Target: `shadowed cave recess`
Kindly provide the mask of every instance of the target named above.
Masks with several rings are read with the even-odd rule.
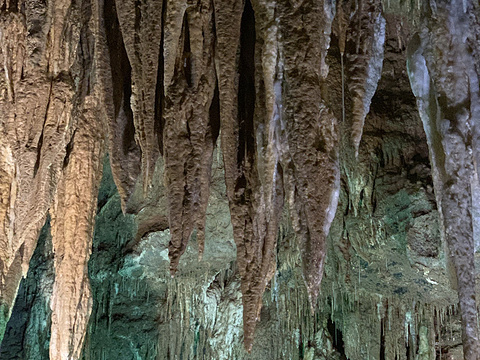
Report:
[[[54,360],[265,359],[348,360],[480,360],[478,307],[480,252],[480,188],[477,165],[480,161],[480,4],[471,0],[0,0],[0,359]]]

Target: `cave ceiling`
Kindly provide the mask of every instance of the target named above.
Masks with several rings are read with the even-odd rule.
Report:
[[[474,0],[71,0],[0,0],[0,333],[2,358],[109,359],[127,338],[133,353],[120,359],[196,358],[217,359],[249,358],[342,359],[480,359],[477,304],[480,221],[480,188],[477,165],[480,161],[480,4]],[[122,335],[132,313],[133,305],[152,339],[141,340]],[[98,339],[113,332],[120,342],[100,352]],[[230,350],[220,350],[219,341],[231,341]]]

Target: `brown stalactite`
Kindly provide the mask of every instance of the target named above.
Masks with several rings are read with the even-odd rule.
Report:
[[[234,235],[237,246],[237,258],[242,279],[241,283],[243,310],[244,345],[249,352],[252,348],[255,328],[260,318],[263,294],[266,286],[276,271],[276,248],[278,228],[284,200],[283,175],[279,161],[281,153],[281,97],[281,81],[277,72],[279,59],[278,54],[278,24],[275,19],[276,4],[272,2],[255,1],[245,3],[242,18],[240,40],[238,107],[238,140],[240,149],[234,165],[239,170],[233,197],[230,201],[232,216],[237,218],[238,225],[234,224]]]
[[[261,307],[262,295],[266,285],[265,269],[271,266],[272,253],[262,254],[263,240],[255,230],[265,231],[261,214],[256,214],[256,202],[264,200],[254,195],[264,196],[253,193],[259,185],[256,171],[253,167],[254,155],[253,133],[246,133],[246,127],[250,126],[249,130],[253,131],[253,116],[255,96],[254,65],[251,61],[255,51],[255,25],[253,10],[250,3],[239,0],[232,0],[228,2],[215,1],[215,13],[217,44],[216,51],[218,59],[216,63],[220,97],[221,142],[225,171],[225,180],[229,202],[235,242],[237,246],[237,262],[242,280],[241,283],[243,311],[244,345],[249,352],[252,348],[254,331]],[[258,228],[254,230],[254,219],[256,215],[260,215]],[[267,246],[266,251],[271,252],[273,248]],[[250,37],[245,36],[250,32]]]
[[[217,69],[220,94],[220,106],[222,137],[221,141],[224,159],[225,175],[235,241],[237,246],[237,262],[241,277],[243,313],[244,345],[249,352],[252,348],[256,324],[259,319],[263,294],[266,286],[275,272],[275,252],[279,218],[283,205],[283,188],[281,168],[278,162],[278,152],[276,140],[279,123],[279,110],[275,101],[274,86],[277,63],[277,26],[274,20],[275,3],[257,1],[253,2],[232,1],[228,6],[217,7],[215,12],[218,56]],[[261,60],[255,62],[255,57]]]
[[[104,103],[100,92],[105,88],[101,79],[95,79],[94,72],[96,62],[93,54],[87,52],[99,42],[93,35],[98,33],[97,12],[85,11],[82,20],[81,38],[78,46],[86,56],[80,60],[83,66],[79,74],[80,80],[77,89],[78,97],[73,101],[74,107],[72,112],[76,120],[74,134],[67,145],[62,170],[62,174],[53,203],[50,208],[51,220],[52,242],[54,254],[55,279],[50,306],[52,310],[51,340],[49,350],[51,359],[81,359],[81,353],[92,305],[91,291],[88,276],[88,261],[90,256],[99,187],[101,177],[105,147],[105,135],[103,131],[107,118],[103,108]],[[90,10],[91,4],[85,1],[83,9]]]
[[[346,49],[347,67],[348,78],[347,82],[349,90],[352,95],[353,106],[352,109],[352,143],[357,157],[358,155],[358,150],[362,136],[365,119],[369,111],[371,102],[381,76],[383,63],[385,35],[385,20],[382,14],[382,6],[380,0],[361,0],[351,19],[347,35],[347,45]]]
[[[7,238],[8,248],[1,256],[3,262],[1,292],[1,296],[7,315],[13,302],[20,278],[27,271],[29,261],[35,247],[37,237],[56,190],[57,183],[61,175],[67,145],[73,133],[75,122],[71,114],[74,93],[72,77],[64,70],[75,63],[76,46],[79,34],[72,27],[76,22],[71,19],[77,15],[74,11],[69,12],[69,25],[64,27],[64,33],[60,34],[63,40],[55,43],[48,40],[47,34],[57,33],[58,23],[63,24],[64,11],[60,9],[56,12],[52,8],[30,2],[25,5],[26,27],[22,17],[11,13],[2,14],[3,19],[17,16],[16,25],[3,22],[2,31],[4,40],[16,36],[15,44],[3,43],[2,63],[7,64],[6,58],[16,61],[4,68],[4,78],[9,79],[10,95],[0,99],[1,107],[8,111],[2,113],[3,145],[10,150],[15,164],[15,174],[10,183]],[[60,47],[63,51],[62,60],[51,64],[46,60],[59,52]],[[34,29],[29,21],[36,19],[50,19],[52,23],[43,21]]]
[[[157,83],[158,62],[162,35],[162,10],[163,0],[157,0],[139,3],[133,0],[126,1],[116,0],[115,3],[126,51],[132,68],[131,79],[131,89],[132,93],[130,101],[135,127],[135,135],[136,141],[140,147],[142,156],[142,169],[144,193],[146,193],[152,177],[156,161],[159,153],[157,135],[155,128],[155,98]]]
[[[1,178],[0,193],[2,198],[0,204],[0,264],[1,268],[0,287],[0,293],[3,305],[9,308],[16,293],[17,283],[21,274],[19,267],[21,259],[16,254],[20,246],[14,237],[15,205],[17,197],[18,175],[18,168],[15,156],[15,145],[14,138],[6,136],[15,134],[13,130],[15,104],[15,95],[23,65],[26,29],[20,16],[16,14],[2,14],[0,21],[0,62],[2,75],[0,79],[0,112],[3,117],[0,123],[0,131],[2,138],[0,142],[0,172]],[[17,275],[11,273],[12,266],[19,274]],[[0,330],[2,338],[4,328]]]
[[[474,245],[472,215],[472,193],[471,186],[475,172],[475,144],[472,131],[478,125],[479,89],[475,55],[470,49],[478,35],[479,25],[469,2],[451,1],[453,2],[439,2],[435,7],[425,6],[419,34],[410,42],[409,73],[413,91],[417,98],[417,102],[429,144],[436,198],[441,214],[444,235],[447,247],[448,260],[453,266],[462,320],[464,360],[476,360],[480,358],[475,282]],[[438,49],[442,49],[442,58],[436,57]],[[467,12],[462,8],[467,5]]]
[[[52,240],[54,253],[55,279],[51,303],[52,313],[52,321],[50,347],[50,359],[80,359],[82,346],[91,310],[92,303],[87,264],[91,250],[91,241],[93,234],[94,217],[96,213],[98,190],[103,162],[103,135],[100,130],[101,126],[95,115],[99,111],[94,98],[87,98],[85,106],[85,114],[80,117],[77,130],[72,140],[71,149],[63,176],[58,186],[56,197],[50,211],[52,219]]]
[[[100,144],[104,136],[100,126],[94,126],[100,117],[98,111],[83,109],[84,98],[91,92],[85,84],[91,81],[92,49],[89,36],[88,24],[91,5],[87,2],[72,4],[60,1],[48,3],[33,1],[17,5],[24,13],[1,12],[2,47],[0,57],[4,65],[0,74],[0,79],[7,79],[8,87],[2,86],[0,98],[2,141],[2,161],[8,163],[10,167],[3,167],[11,176],[1,182],[9,191],[1,196],[9,205],[1,209],[6,221],[2,221],[2,247],[1,259],[2,269],[0,293],[3,308],[2,313],[8,317],[21,276],[25,276],[42,225],[54,199],[65,196],[65,181],[79,185],[74,194],[92,205],[88,208],[88,227],[93,230],[93,216],[96,206],[97,187],[92,185],[87,192],[83,185],[92,181],[98,184],[102,146]],[[53,242],[71,247],[58,270],[55,298],[58,304],[82,298],[84,304],[90,302],[86,272],[91,232],[78,237],[73,228],[84,223],[78,221],[75,205],[67,222],[63,212],[55,212],[56,220],[71,235],[64,237],[64,231],[57,231]],[[62,334],[51,351],[63,349],[74,343],[76,354],[69,358],[78,358],[89,312],[85,305],[75,316],[56,304],[53,310],[54,326],[55,334]],[[96,165],[85,171],[81,168],[71,169],[79,165],[79,159],[87,162],[91,160]],[[85,250],[82,257],[78,258],[74,241],[82,244]],[[84,274],[79,278],[74,263],[77,259]],[[75,329],[70,321],[62,322],[70,315],[75,317]],[[83,137],[88,128],[95,135]],[[63,175],[72,169],[67,181]],[[5,326],[6,320],[2,316],[1,325]],[[75,337],[73,343],[66,339]],[[77,151],[86,145],[83,152]],[[60,249],[56,255],[63,255]],[[79,146],[73,148],[75,141]],[[52,358],[67,358],[58,356]]]
[[[326,251],[326,238],[337,207],[340,182],[339,174],[337,120],[323,102],[321,90],[321,60],[328,48],[331,26],[332,5],[328,2],[318,4],[313,1],[304,1],[302,6],[296,9],[287,3],[281,5],[280,21],[284,44],[284,75],[288,82],[284,93],[286,138],[288,149],[283,157],[283,164],[287,197],[294,227],[298,236],[299,247],[301,252],[305,279],[312,309],[314,310],[322,277]],[[322,47],[318,44],[327,44]]]
[[[237,55],[240,45],[240,30],[244,1],[240,0],[230,0],[226,1],[214,0],[215,16],[216,42],[216,68],[219,92],[219,99],[221,127],[221,142],[225,171],[225,178],[227,189],[227,194],[230,202],[234,201],[235,185],[238,176],[237,159],[238,138],[237,119],[238,76],[237,73],[238,62]],[[232,223],[235,224],[234,215],[232,213]]]
[[[135,139],[134,115],[130,103],[132,92],[132,68],[125,47],[114,0],[107,0],[99,6],[98,19],[99,23],[98,36],[98,53],[99,73],[104,89],[102,94],[108,118],[109,142],[109,149],[112,172],[121,198],[123,211],[126,212],[129,198],[141,173],[141,153],[140,148]]]
[[[194,228],[196,228],[200,255],[203,251],[205,235],[205,217],[209,194],[212,157],[218,131],[210,120],[210,110],[214,96],[216,83],[213,53],[214,46],[213,11],[210,1],[204,1],[188,8],[180,3],[167,5],[165,22],[167,27],[181,30],[178,37],[169,40],[178,42],[175,53],[167,53],[165,48],[165,94],[163,114],[164,122],[163,152],[165,160],[165,170],[164,174],[167,193],[171,240],[169,246],[170,267],[172,275],[175,273],[181,256],[185,250]],[[171,62],[175,64],[172,76],[167,76]],[[178,7],[184,9],[182,18],[178,16]],[[179,21],[180,26],[174,21]]]

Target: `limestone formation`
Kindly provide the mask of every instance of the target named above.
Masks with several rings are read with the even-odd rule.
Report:
[[[448,251],[448,261],[453,265],[454,273],[453,278],[458,291],[460,308],[462,316],[464,354],[466,359],[478,359],[480,355],[478,328],[478,318],[475,288],[474,241],[472,211],[473,194],[472,189],[478,156],[478,137],[477,130],[479,121],[477,113],[479,107],[478,66],[477,42],[478,20],[473,14],[473,5],[468,2],[453,2],[449,3],[439,2],[438,6],[425,6],[426,15],[419,33],[411,43],[411,56],[409,60],[410,77],[428,140],[437,200],[441,214],[442,224]],[[434,55],[442,48],[443,56],[439,59]]]
[[[454,342],[453,325],[460,316],[464,360],[479,359],[475,245],[478,229],[478,164],[480,160],[479,39],[478,6],[476,1],[318,0],[75,0],[0,0],[0,339],[7,334],[0,354],[14,354],[13,323],[7,325],[16,299],[31,304],[27,275],[39,234],[49,217],[52,249],[42,256],[53,256],[54,287],[41,291],[50,310],[39,317],[52,319],[48,330],[39,330],[30,313],[23,325],[47,339],[50,359],[105,359],[94,332],[126,342],[134,358],[247,358],[235,345],[241,341],[252,357],[327,359],[434,359],[446,326]],[[127,298],[137,306],[128,321],[139,321],[148,335],[144,340],[127,336],[119,326]],[[270,349],[255,336],[267,339],[288,335]],[[459,308],[445,280],[449,274],[458,295]],[[14,356],[47,352],[27,346]],[[233,343],[230,349],[219,350],[219,338]],[[102,161],[108,155],[108,163],[101,187]],[[192,261],[193,248],[200,261]],[[359,341],[364,331],[369,341]]]
[[[374,95],[381,76],[382,70],[384,52],[385,32],[385,20],[382,14],[381,2],[377,0],[371,1],[359,1],[351,17],[351,22],[348,30],[346,54],[347,60],[347,70],[349,77],[347,81],[353,104],[352,109],[352,140],[357,156],[366,116],[369,112],[371,101]]]

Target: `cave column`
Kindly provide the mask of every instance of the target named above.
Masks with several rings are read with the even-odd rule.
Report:
[[[103,151],[103,137],[92,109],[86,112],[91,116],[81,116],[77,130],[71,143],[70,153],[67,153],[64,175],[59,184],[54,203],[51,209],[52,219],[52,239],[54,255],[55,279],[51,304],[52,312],[52,332],[50,344],[50,359],[79,359],[92,305],[91,291],[88,276],[88,261],[91,250],[91,242],[93,234],[98,192],[101,175]]]
[[[478,118],[479,98],[478,72],[476,67],[475,40],[478,35],[478,22],[474,14],[473,4],[467,1],[438,1],[435,6],[431,4],[425,5],[419,34],[414,37],[409,46],[408,70],[413,91],[417,99],[417,103],[426,133],[429,146],[436,197],[443,225],[443,233],[447,247],[447,260],[452,269],[453,285],[457,287],[462,320],[464,355],[465,360],[475,360],[479,358],[478,325],[475,290],[474,244],[472,210],[472,190],[471,186],[475,172],[475,156],[478,151],[474,134],[480,123]]]
[[[31,257],[36,246],[39,233],[55,194],[58,182],[62,177],[64,160],[68,144],[75,130],[77,116],[73,116],[73,107],[76,100],[76,81],[82,76],[78,62],[83,60],[79,53],[81,18],[79,7],[83,4],[57,0],[48,2],[38,1],[13,1],[5,8],[0,9],[0,62],[2,66],[0,73],[0,84],[6,84],[7,96],[0,95],[0,122],[2,159],[0,165],[7,170],[6,177],[1,176],[0,223],[0,293],[1,303],[0,334],[1,338],[13,304],[21,277],[26,275]]]

